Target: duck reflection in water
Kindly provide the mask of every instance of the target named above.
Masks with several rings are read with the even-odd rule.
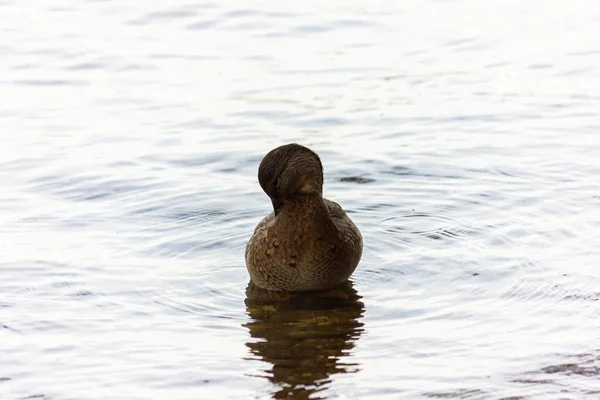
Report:
[[[333,374],[358,372],[358,365],[346,359],[363,331],[363,323],[359,321],[364,314],[364,305],[351,282],[348,281],[338,287],[320,292],[312,292],[292,293],[268,291],[260,288],[251,282],[246,291],[246,301],[247,313],[253,320],[243,325],[248,329],[252,339],[246,343],[254,359],[262,360],[272,365],[263,376],[279,387],[271,396],[276,399],[292,398],[299,399],[325,399],[315,394],[325,390],[330,386]]]

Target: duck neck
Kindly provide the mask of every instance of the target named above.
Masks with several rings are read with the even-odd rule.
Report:
[[[329,213],[328,208],[321,194],[319,193],[312,193],[310,194],[301,194],[288,198],[279,200],[272,200],[275,213],[277,216],[282,215],[296,215],[301,214],[305,216],[309,216],[313,215],[316,217],[321,218],[325,215],[329,218]]]
[[[322,237],[326,236],[331,237],[337,234],[338,230],[331,216],[327,205],[321,194],[312,194],[308,195],[301,195],[288,199],[283,200],[276,212],[275,221],[275,228],[280,236],[299,243],[314,237]]]

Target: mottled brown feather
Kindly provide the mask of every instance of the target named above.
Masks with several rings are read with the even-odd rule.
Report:
[[[322,197],[322,167],[317,155],[305,147],[295,144],[290,144],[276,149],[266,155],[259,169],[259,181],[271,199],[276,210],[260,221],[246,247],[246,264],[253,283],[264,289],[283,291],[302,291],[326,289],[346,281],[358,265],[362,252],[362,237],[359,230],[338,204]],[[285,165],[271,165],[274,163],[284,163]]]

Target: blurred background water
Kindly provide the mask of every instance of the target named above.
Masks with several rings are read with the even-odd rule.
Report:
[[[276,2],[272,1],[135,1],[4,0],[0,10],[0,399],[261,399],[270,398],[405,399],[428,398],[493,399],[587,399],[600,397],[600,181],[600,4],[589,0],[530,2],[497,0]],[[365,243],[363,258],[349,286],[318,297],[260,298],[248,285],[243,249],[255,225],[272,207],[255,179],[259,161],[269,149],[296,140],[320,153],[325,167],[325,196],[341,203],[362,231]]]

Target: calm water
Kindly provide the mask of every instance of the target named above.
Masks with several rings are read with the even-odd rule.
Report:
[[[21,1],[1,1],[0,5],[0,399],[261,399],[289,397],[319,399],[588,399],[600,397],[600,5],[592,1],[381,1],[309,2],[223,1],[215,2]],[[325,195],[343,205],[364,233],[364,257],[348,286],[317,296],[271,296],[249,287],[243,249],[256,224],[271,208],[256,180],[257,165],[267,150],[296,140],[321,154],[326,172]]]

